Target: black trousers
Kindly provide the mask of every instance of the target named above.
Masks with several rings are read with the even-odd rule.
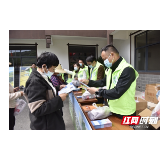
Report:
[[[15,122],[14,109],[16,108],[9,108],[9,130],[14,130]]]

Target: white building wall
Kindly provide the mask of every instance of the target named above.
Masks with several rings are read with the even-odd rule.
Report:
[[[125,40],[113,40],[113,44],[117,49],[119,52],[120,56],[122,56],[129,64],[130,62],[130,44],[129,39]]]
[[[42,52],[47,51],[49,51],[54,53],[58,56],[60,63],[61,65],[62,63],[63,68],[68,69],[69,69],[68,49],[68,43],[71,44],[91,45],[95,45],[98,44],[98,56],[102,55],[101,54],[101,48],[107,45],[107,39],[103,38],[97,38],[73,37],[56,37],[52,37],[52,45],[51,43],[50,48],[46,48],[46,40],[24,39],[11,39],[10,38],[9,43],[26,43],[31,44],[37,42],[38,45],[37,48],[38,57]]]

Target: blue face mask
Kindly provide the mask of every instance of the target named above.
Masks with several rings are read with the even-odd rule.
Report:
[[[45,73],[47,77],[48,75],[49,79],[54,73],[54,72],[47,71],[49,72]]]
[[[104,62],[105,66],[109,68],[112,67],[112,62],[111,64],[107,58]],[[110,57],[109,55],[108,59]]]
[[[45,72],[43,66],[42,66],[44,73],[44,74],[50,78],[54,73],[55,72],[50,72],[49,69],[47,73]],[[47,68],[47,67],[46,66],[46,68]]]
[[[91,68],[93,68],[93,66],[91,65],[87,65]]]
[[[79,64],[82,68],[82,63],[80,63]]]
[[[79,69],[76,67],[74,67],[74,70],[77,71]]]
[[[57,75],[57,76],[61,76],[61,73],[60,73],[58,74]]]

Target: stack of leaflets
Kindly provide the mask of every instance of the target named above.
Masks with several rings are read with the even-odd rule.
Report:
[[[99,120],[93,121],[91,121],[91,122],[95,129],[108,127],[112,127],[112,123],[108,118],[106,119]]]
[[[59,95],[63,93],[69,93],[74,90],[76,90],[76,88],[72,83],[72,82],[68,84],[58,92]]]

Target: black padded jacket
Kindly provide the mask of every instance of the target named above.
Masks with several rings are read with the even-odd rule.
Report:
[[[33,130],[64,130],[65,128],[65,126],[63,118],[61,112],[61,110],[63,106],[63,102],[60,96],[59,97],[57,93],[56,96],[52,88],[48,83],[37,70],[33,70],[31,74],[26,83],[24,92],[24,96],[28,102],[29,109],[29,113],[30,121],[31,121],[30,128]],[[58,94],[59,89],[59,86],[55,87]],[[52,83],[50,80],[50,79],[48,80]]]

